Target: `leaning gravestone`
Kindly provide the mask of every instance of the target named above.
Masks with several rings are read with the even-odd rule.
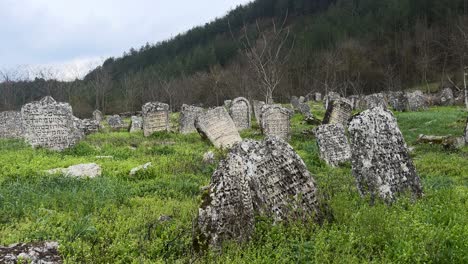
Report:
[[[261,122],[261,109],[265,104],[265,102],[261,101],[253,100],[253,102],[254,114],[258,125],[259,124],[260,126]]]
[[[30,103],[23,106],[21,112],[25,134],[24,133],[25,140],[34,147],[43,147],[48,149],[61,151],[73,146],[84,136],[83,133],[76,125],[71,106],[67,103],[57,103],[52,97],[48,96],[39,101]]]
[[[263,134],[267,136],[275,136],[285,140],[289,140],[291,131],[291,120],[292,112],[288,109],[284,108],[279,105],[265,105],[262,107],[261,122],[261,126]]]
[[[236,143],[242,140],[236,127],[232,119],[224,107],[218,107],[199,114],[195,122],[195,126],[200,135],[204,138],[208,138],[212,142],[214,146],[218,148],[227,147],[231,147]]]
[[[320,157],[325,161],[331,166],[335,167],[351,159],[351,151],[349,143],[345,133],[345,129],[342,124],[331,124],[327,125],[322,125],[318,127],[315,131],[315,135],[317,139],[317,144],[319,148]]]
[[[182,105],[179,122],[180,127],[179,129],[181,134],[188,134],[197,132],[196,128],[195,127],[195,121],[199,114],[203,112],[203,108],[184,104],[185,105]]]
[[[114,115],[109,117],[108,117],[107,121],[110,128],[117,130],[120,129],[127,128],[127,126],[119,115]]]
[[[131,119],[130,133],[135,133],[141,131],[143,128],[143,118],[138,116],[132,116]]]
[[[0,112],[0,138],[9,138],[18,139],[23,137],[24,130],[23,129],[23,123],[22,121],[21,112],[17,111],[8,111],[4,112]]]
[[[349,118],[351,117],[353,108],[352,104],[348,99],[342,98],[340,98],[335,100],[330,103],[326,112],[323,120],[323,124],[343,124],[346,128]]]
[[[381,198],[387,202],[391,202],[396,199],[397,194],[402,193],[409,189],[416,198],[422,196],[422,186],[410,156],[402,134],[392,113],[385,109],[378,107],[366,111],[354,117],[349,126],[352,156],[352,169],[361,197],[370,193],[372,201],[377,196]]]
[[[164,103],[156,102],[146,103],[142,108],[143,120],[143,126],[144,136],[147,137],[156,132],[165,131],[169,131],[169,105]]]
[[[341,95],[335,92],[330,92],[325,96],[324,101],[324,105],[325,109],[328,109],[329,106],[332,102],[341,98]]]
[[[255,215],[263,215],[271,217],[276,221],[297,220],[312,217],[320,221],[323,215],[320,208],[317,190],[314,180],[303,161],[288,143],[275,137],[266,138],[263,142],[247,140],[235,145],[228,155],[226,159],[221,162],[211,178],[209,193],[205,194],[199,213],[197,222],[201,240],[198,245],[206,243],[212,246],[219,247],[223,241],[231,239],[240,242],[248,241],[255,229]]]
[[[233,100],[229,109],[229,114],[230,114],[232,118],[234,123],[239,131],[246,129],[249,129],[251,126],[251,109],[250,104],[248,100],[242,97],[240,97]]]
[[[104,120],[104,116],[102,112],[99,110],[95,110],[93,113],[93,119],[100,123],[100,122]]]

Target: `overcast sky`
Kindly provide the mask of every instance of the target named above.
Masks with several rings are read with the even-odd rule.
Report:
[[[0,0],[0,69],[9,69],[27,65],[33,69],[39,67],[54,68],[64,78],[71,78],[78,74],[82,74],[111,56],[117,57],[121,55],[132,47],[139,48],[147,42],[153,43],[170,38],[195,26],[203,24],[223,15],[240,4],[244,4],[252,0],[94,0]]]

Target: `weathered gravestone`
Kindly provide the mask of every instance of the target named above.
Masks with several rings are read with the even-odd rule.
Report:
[[[257,124],[261,125],[261,109],[265,104],[265,102],[261,101],[253,100],[253,105],[255,118],[257,122]]]
[[[312,124],[319,124],[320,122],[320,121],[316,119],[313,115],[311,111],[311,109],[308,103],[300,103],[298,109],[300,113],[304,116],[304,119],[307,123]]]
[[[263,215],[271,217],[277,221],[306,219],[308,217],[314,217],[319,221],[323,215],[320,210],[316,186],[313,178],[302,159],[297,155],[291,146],[284,141],[275,137],[266,138],[263,142],[247,140],[235,145],[225,160],[221,161],[217,169],[212,176],[208,194],[204,195],[202,204],[200,208],[197,222],[199,234],[196,243],[197,247],[206,243],[212,246],[219,247],[223,241],[231,239],[240,242],[248,241],[255,229],[255,214]]]
[[[330,92],[325,96],[324,101],[324,105],[325,109],[328,109],[329,105],[335,100],[337,100],[341,98],[341,95],[335,92]]]
[[[350,118],[352,114],[353,107],[351,102],[348,100],[344,98],[340,98],[335,100],[330,103],[326,112],[323,120],[323,124],[342,124],[346,127]]]
[[[246,129],[249,129],[251,126],[251,108],[250,104],[248,100],[242,97],[240,97],[233,100],[229,109],[229,114],[230,114],[232,118],[234,123],[239,131]]]
[[[423,93],[423,92],[418,90],[410,93],[408,93],[406,95],[408,103],[408,107],[407,110],[410,111],[418,111],[422,110],[427,109],[428,104],[427,103],[426,97]]]
[[[224,102],[224,106],[226,109],[230,109],[232,101],[233,100],[225,100]]]
[[[75,123],[75,125],[86,135],[88,135],[99,132],[98,131],[100,126],[98,121],[97,120],[89,119],[81,119],[74,117]]]
[[[299,104],[307,103],[306,102],[306,98],[304,96],[300,96],[298,100]]]
[[[296,96],[292,96],[290,102],[294,110],[298,110],[299,106],[300,102],[299,104],[299,98]]]
[[[93,119],[100,123],[101,122],[103,121],[105,117],[104,117],[103,113],[99,110],[95,110],[93,113]]]
[[[409,107],[408,102],[408,97],[407,97],[405,92],[399,91],[395,92],[393,92],[389,93],[389,103],[395,111],[404,112],[402,111],[407,111]]]
[[[388,202],[395,200],[397,195],[408,190],[412,192],[413,196],[419,197],[423,194],[421,183],[410,156],[402,134],[392,113],[385,109],[378,107],[366,111],[354,117],[349,126],[352,156],[352,166],[353,174],[356,179],[358,190],[362,196],[370,194],[372,201],[377,196]]]
[[[147,137],[156,132],[165,131],[169,131],[169,105],[164,103],[156,102],[150,102],[145,104],[142,108],[143,120],[143,126],[144,136]]]
[[[57,103],[52,97],[48,96],[38,101],[27,104],[23,106],[21,112],[25,134],[24,134],[26,141],[34,147],[43,147],[48,149],[61,151],[73,146],[85,135],[83,133],[76,125],[71,106],[67,103]]]
[[[452,89],[448,88],[446,88],[442,90],[437,97],[438,97],[437,104],[443,106],[450,106],[454,105],[455,101],[454,95]]]
[[[242,140],[236,127],[232,119],[224,107],[218,107],[199,114],[195,122],[195,126],[200,135],[204,138],[208,138],[212,142],[214,146],[218,148],[225,147],[230,147],[236,143]]]
[[[366,109],[371,109],[375,107],[381,107],[386,108],[387,106],[387,102],[385,97],[384,94],[380,93],[376,93],[376,94],[367,95],[364,99],[366,104]]]
[[[17,111],[8,111],[4,112],[0,112],[0,138],[13,138],[18,139],[23,137],[24,130],[23,129],[23,124],[21,114],[21,112]]]
[[[107,120],[109,127],[116,130],[126,128],[128,127],[127,124],[125,124],[121,117],[118,115],[114,115],[109,117],[108,116]]]
[[[195,127],[195,121],[199,114],[203,112],[203,108],[184,104],[181,109],[179,123],[180,127],[179,129],[180,133],[184,134],[188,134],[192,133],[197,132],[196,128]]]
[[[131,124],[129,132],[131,133],[135,133],[141,131],[143,128],[143,118],[138,116],[132,116],[131,119]]]
[[[322,101],[322,94],[320,93],[314,93],[314,101],[318,102]]]
[[[291,131],[291,120],[292,112],[288,109],[284,108],[279,105],[264,105],[262,108],[261,122],[261,126],[263,134],[267,136],[275,136],[285,140],[289,140]]]
[[[330,165],[335,167],[351,159],[351,151],[349,143],[345,133],[345,129],[342,124],[331,124],[327,125],[322,125],[316,128],[315,135],[317,139],[317,144],[319,148],[320,157]]]

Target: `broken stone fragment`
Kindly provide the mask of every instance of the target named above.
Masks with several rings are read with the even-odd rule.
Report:
[[[46,173],[51,174],[63,174],[63,175],[68,177],[85,178],[94,178],[100,176],[101,176],[102,172],[101,168],[98,164],[92,163],[88,164],[82,164],[71,166],[67,168],[59,168],[46,171]]]
[[[149,162],[145,164],[134,168],[130,170],[129,176],[134,176],[140,171],[145,171],[153,165],[151,164],[153,163]]]

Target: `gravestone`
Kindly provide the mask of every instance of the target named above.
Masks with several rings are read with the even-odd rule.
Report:
[[[131,124],[129,132],[132,133],[141,132],[139,131],[143,130],[143,118],[138,116],[132,116],[131,119]]]
[[[98,121],[93,119],[85,119],[81,120],[77,119],[79,120],[78,125],[79,123],[79,128],[82,130],[85,135],[88,135],[99,132],[99,130],[100,126]]]
[[[261,109],[265,104],[265,102],[261,101],[253,100],[253,104],[255,119],[256,117],[257,124],[261,125]]]
[[[454,105],[455,100],[453,92],[451,88],[445,88],[439,93],[438,98],[438,104],[442,106],[450,106]]]
[[[313,217],[317,220],[321,220],[322,214],[320,208],[317,190],[313,177],[302,160],[288,143],[275,137],[270,137],[261,142],[249,140],[236,144],[228,154],[226,159],[221,162],[212,177],[208,193],[204,195],[202,204],[199,210],[197,225],[200,240],[196,240],[196,246],[207,244],[216,247],[220,247],[223,241],[232,240],[239,242],[244,242],[249,240],[255,229],[255,215],[262,215],[271,217],[276,221],[298,220]]]
[[[238,142],[242,140],[236,127],[232,119],[224,107],[218,107],[199,114],[195,122],[195,126],[200,135],[204,138],[208,138],[216,148],[228,148]]]
[[[322,94],[320,93],[314,93],[314,101],[319,102],[323,101],[322,100]]]
[[[275,136],[285,140],[289,140],[291,131],[291,120],[292,112],[288,109],[284,108],[279,105],[264,105],[262,108],[261,122],[261,126],[263,134],[267,136]]]
[[[24,134],[21,112],[17,111],[8,111],[4,112],[0,112],[0,138],[7,138],[18,139],[23,138],[23,132]]]
[[[229,110],[231,106],[232,100],[225,100],[224,103],[224,107]]]
[[[83,133],[76,125],[71,106],[67,103],[57,103],[52,97],[48,96],[38,101],[26,104],[22,107],[21,112],[25,134],[24,135],[26,141],[34,147],[43,147],[52,150],[61,151],[73,146],[84,136]]]
[[[299,104],[307,103],[306,102],[306,98],[304,96],[300,96],[298,100]]]
[[[371,109],[375,107],[381,107],[386,108],[387,106],[387,102],[385,98],[384,94],[380,93],[376,93],[376,94],[367,95],[364,100],[365,100],[366,105],[366,109]]]
[[[95,110],[93,113],[93,119],[99,122],[99,123],[104,120],[105,117],[104,117],[103,113],[99,110]]]
[[[291,98],[291,102],[290,102],[294,110],[298,110],[299,104],[300,104],[299,102],[299,98],[296,96],[292,96]]]
[[[408,97],[407,97],[405,92],[399,91],[395,92],[393,92],[389,94],[389,103],[395,111],[403,112],[404,111],[408,111],[409,107],[408,101]]]
[[[341,95],[335,92],[330,92],[325,96],[324,101],[324,105],[325,109],[328,109],[329,105],[335,100],[337,100],[341,98]]]
[[[156,102],[150,102],[145,104],[142,108],[143,122],[143,126],[144,136],[147,137],[156,132],[165,131],[169,131],[169,105],[164,103]]]
[[[327,125],[322,125],[316,128],[315,135],[317,139],[317,144],[319,148],[320,157],[331,166],[335,167],[351,159],[351,151],[349,143],[345,133],[345,129],[342,124],[331,124]]]
[[[246,129],[249,129],[251,126],[251,109],[250,104],[248,100],[242,97],[240,97],[235,99],[231,102],[231,106],[229,109],[229,114],[230,114],[233,121],[239,131]]]
[[[180,127],[179,129],[180,133],[184,134],[188,134],[197,132],[196,128],[195,127],[195,121],[199,114],[203,112],[203,108],[184,104],[185,105],[182,105],[179,122]]]
[[[342,124],[346,127],[350,118],[352,114],[352,108],[353,110],[352,104],[348,99],[344,98],[340,98],[335,100],[330,103],[326,112],[323,120],[323,124]]]
[[[416,90],[418,91],[411,92],[406,94],[407,99],[408,103],[408,106],[407,110],[410,111],[419,111],[427,109],[427,105],[428,106],[426,98],[422,91]]]
[[[115,115],[108,117],[107,120],[109,127],[115,130],[124,129],[122,128],[127,128],[127,124],[125,124],[121,117],[118,115]]]
[[[378,107],[366,111],[354,117],[348,128],[350,136],[352,157],[352,168],[353,174],[356,179],[358,190],[362,196],[370,194],[372,201],[375,197],[379,197],[387,202],[391,202],[396,199],[397,194],[402,193],[409,189],[416,198],[422,196],[422,188],[420,180],[417,174],[402,134],[392,113],[385,109]]]

